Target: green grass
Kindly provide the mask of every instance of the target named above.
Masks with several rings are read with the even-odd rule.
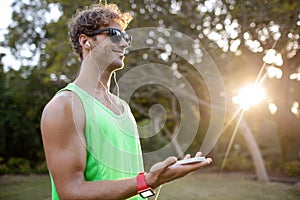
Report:
[[[246,177],[245,175],[239,174],[225,174],[221,175],[217,174],[192,174],[188,176],[176,181],[165,184],[162,188],[159,195],[159,199],[173,199],[196,200],[202,199],[209,200],[293,200],[300,199],[300,192],[293,185],[289,185],[277,183],[261,183]]]
[[[179,199],[177,200],[197,200],[201,199],[210,200],[293,200],[300,199],[300,191],[295,189],[294,185],[290,185],[278,183],[270,183],[266,184],[255,181],[248,177],[242,174],[225,174],[221,176],[213,173],[203,174],[195,173],[183,178],[163,185],[157,200]],[[43,200],[50,199],[50,186],[49,177],[46,175],[14,176],[0,176],[0,199],[11,200],[36,200]],[[152,198],[148,200],[155,200]]]
[[[0,177],[0,199],[11,200],[43,200],[50,199],[50,183],[49,176],[47,175],[31,175],[27,176],[15,175],[5,175]]]

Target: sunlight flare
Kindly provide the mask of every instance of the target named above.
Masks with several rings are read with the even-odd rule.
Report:
[[[238,104],[243,110],[247,110],[252,106],[258,103],[266,97],[266,95],[264,89],[256,85],[249,85],[239,91],[238,95],[237,95],[232,98],[233,103]]]
[[[278,108],[276,104],[274,103],[269,103],[268,106],[268,108],[271,114],[275,114],[277,112]]]

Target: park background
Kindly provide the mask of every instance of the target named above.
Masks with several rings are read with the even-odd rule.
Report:
[[[131,0],[127,1],[108,1],[108,3],[116,3],[122,10],[131,12],[134,18],[127,29],[132,29],[144,27],[159,27],[177,31],[189,36],[207,52],[215,63],[222,77],[224,83],[225,93],[220,95],[226,102],[226,111],[225,128],[209,155],[214,161],[208,172],[223,173],[243,172],[256,180],[264,182],[278,181],[296,185],[300,176],[300,59],[299,51],[300,23],[300,2],[296,0],[251,0],[247,1],[229,0],[207,0],[183,1],[169,0],[155,1],[145,0],[141,1]],[[67,22],[77,9],[96,2],[85,0],[26,0],[22,1],[11,1],[12,19],[7,29],[0,32],[5,34],[1,37],[0,59],[0,173],[4,179],[8,174],[46,174],[47,170],[40,133],[40,117],[44,106],[57,91],[73,80],[79,70],[80,64],[69,43],[68,36]],[[184,77],[189,81],[197,95],[199,109],[190,108],[190,121],[199,125],[196,136],[186,152],[195,153],[201,147],[211,120],[211,98],[206,83],[189,62],[172,52],[161,38],[149,34],[148,43],[160,43],[167,48],[157,49],[152,48],[131,52],[125,58],[125,69],[117,75],[119,80],[130,69],[149,62],[167,65],[173,70],[175,80]],[[158,103],[166,109],[167,116],[163,129],[153,137],[141,140],[143,151],[148,152],[154,151],[173,141],[180,118],[181,110],[175,95],[164,87],[153,84],[140,87],[131,99],[130,104],[139,126],[150,124],[149,107]],[[240,105],[233,103],[233,97],[238,96],[240,89],[249,84],[254,83],[260,71],[264,76],[260,85],[265,89],[266,95],[264,99],[247,110],[234,115]],[[263,160],[263,165],[268,177],[259,177],[259,170],[255,164],[254,157],[245,138],[245,134],[252,134],[259,149],[259,155]],[[179,145],[173,144],[179,158],[182,152]],[[238,119],[242,119],[243,125],[249,128],[247,133],[241,127]],[[146,168],[155,161],[147,160]],[[200,113],[200,121],[195,119]]]

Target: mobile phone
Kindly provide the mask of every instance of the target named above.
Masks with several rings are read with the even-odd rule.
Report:
[[[202,162],[206,160],[206,158],[204,157],[192,157],[194,158],[185,159],[177,161],[174,165],[182,165],[196,163]]]

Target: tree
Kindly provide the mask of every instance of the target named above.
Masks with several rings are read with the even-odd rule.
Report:
[[[254,81],[264,63],[263,58],[269,48],[281,53],[283,64],[281,68],[283,75],[281,79],[265,79],[265,84],[270,92],[272,102],[277,103],[278,111],[274,117],[264,115],[277,123],[282,145],[282,160],[295,159],[299,148],[299,113],[298,117],[290,112],[292,102],[299,102],[299,82],[290,79],[291,73],[299,73],[299,23],[300,3],[295,0],[284,1],[274,0],[253,0],[249,1],[231,0],[215,0],[179,1],[173,0],[153,1],[149,0],[137,1],[133,0],[121,1],[111,1],[117,3],[122,9],[131,11],[135,18],[128,28],[131,29],[148,26],[166,28],[184,33],[194,39],[195,43],[203,47],[214,60],[223,77],[227,96],[228,108],[233,109],[231,99],[240,85]],[[73,80],[80,65],[67,40],[67,21],[77,9],[95,1],[53,0],[33,0],[29,2],[15,1],[13,5],[13,21],[3,45],[9,47],[22,62],[22,67],[20,73],[12,70],[1,74],[5,79],[2,106],[11,108],[5,111],[5,116],[11,116],[8,120],[15,120],[16,114],[10,114],[17,104],[26,98],[22,113],[34,113],[29,119],[33,121],[27,122],[29,127],[35,126],[33,132],[38,131],[37,125],[40,111],[43,105],[54,93],[59,88]],[[131,69],[146,63],[157,63],[169,66],[174,69],[174,77],[179,76],[187,78],[198,96],[199,108],[190,107],[191,117],[200,112],[200,118],[205,121],[205,127],[200,127],[195,140],[201,141],[194,146],[200,145],[209,124],[211,115],[211,107],[204,106],[203,102],[210,103],[211,98],[204,79],[192,68],[190,63],[176,54],[174,49],[168,50],[163,42],[163,37],[153,37],[149,36],[148,40],[165,48],[152,48],[131,52],[127,56],[126,61],[127,69],[117,77],[120,79]],[[173,96],[167,93],[161,87],[152,87],[150,97],[149,88],[145,87],[139,91],[139,98],[132,98],[132,105],[138,105],[150,106],[155,102],[160,102],[167,107],[167,120],[163,137],[176,128],[180,106],[174,106]],[[22,129],[17,126],[7,124],[4,117],[0,122],[6,133],[23,133]],[[45,16],[54,6],[62,12],[58,21],[47,21]],[[252,115],[256,114],[250,110],[245,118],[252,127],[256,127],[258,123]],[[43,100],[32,102],[26,95],[30,92],[43,95],[36,95]],[[138,113],[139,109],[133,109],[135,115],[139,121],[144,120],[146,116]],[[29,65],[37,56],[39,59],[36,66]],[[20,49],[29,50],[29,54],[24,54]],[[49,91],[42,91],[41,86],[45,88],[50,87]],[[164,98],[168,101],[163,104]],[[189,94],[184,94],[187,99]],[[23,146],[19,153],[24,150]],[[144,93],[149,95],[143,97]]]

